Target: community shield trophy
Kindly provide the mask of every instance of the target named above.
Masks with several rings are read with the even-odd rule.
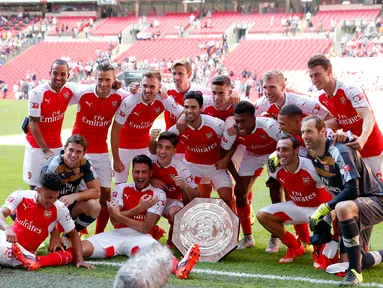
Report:
[[[172,241],[177,248],[184,256],[190,246],[195,243],[199,244],[201,253],[200,258],[200,262],[216,262],[220,260],[236,248],[238,242],[239,232],[239,218],[222,199],[208,198],[195,198],[175,215]]]

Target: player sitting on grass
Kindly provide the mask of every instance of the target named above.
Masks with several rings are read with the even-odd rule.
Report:
[[[84,263],[80,239],[75,228],[75,224],[71,217],[67,208],[62,202],[57,201],[62,187],[61,180],[57,174],[53,173],[44,173],[40,179],[39,187],[35,190],[19,190],[12,193],[7,199],[5,203],[0,209],[0,265],[12,267],[22,265],[31,270],[36,270],[40,268],[40,264],[52,257],[50,255],[38,257],[34,254],[41,243],[46,239],[57,223],[60,223],[69,236],[72,242],[72,247],[70,253],[61,251],[61,253],[53,256],[61,258],[64,261],[72,262],[74,256],[77,267],[93,268],[91,265]],[[49,247],[51,251],[61,246],[58,237],[52,237]],[[16,214],[16,219],[12,227],[8,226],[5,219],[12,213]],[[72,258],[68,260],[69,255]]]
[[[332,195],[328,192],[315,171],[314,167],[309,159],[299,156],[299,141],[294,137],[286,134],[281,137],[277,144],[276,153],[276,160],[272,153],[268,163],[269,174],[281,184],[290,200],[285,202],[275,203],[261,209],[257,214],[258,220],[263,227],[277,237],[288,247],[286,255],[278,261],[281,263],[288,263],[293,262],[295,258],[302,255],[306,252],[304,247],[301,242],[285,229],[284,225],[289,224],[301,224],[309,222],[309,218],[319,205],[332,199]]]
[[[152,187],[150,183],[150,179],[152,175],[152,161],[147,155],[136,155],[132,161],[133,165],[132,174],[134,183],[127,183],[116,186],[112,194],[112,202],[108,202],[108,208],[114,229],[110,231],[97,234],[82,242],[82,250],[85,257],[104,259],[119,255],[132,256],[141,250],[145,250],[154,245],[161,245],[148,233],[154,227],[162,215],[166,200],[166,195],[162,190]],[[178,263],[177,259],[173,256],[173,272],[180,278],[187,278],[192,269],[199,259],[200,253],[198,244],[194,244],[189,249],[183,260]],[[65,265],[68,264],[54,255],[61,255],[66,252],[70,254],[72,250],[54,252],[46,256],[52,255],[51,261],[44,261],[40,266],[52,266]]]
[[[150,146],[156,146],[156,155],[152,155],[151,157],[153,165],[152,185],[165,191],[167,200],[164,208],[163,215],[168,221],[170,225],[169,232],[169,236],[167,242],[168,248],[174,248],[174,244],[172,242],[172,235],[174,219],[175,214],[196,197],[200,197],[200,192],[189,169],[187,167],[185,163],[175,157],[176,152],[176,148],[178,144],[178,136],[174,133],[166,131],[160,134],[159,135],[160,129],[153,129],[151,132],[151,141]],[[157,138],[158,136],[158,143],[154,143]]]

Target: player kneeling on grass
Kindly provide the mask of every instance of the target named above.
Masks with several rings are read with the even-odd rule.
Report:
[[[174,215],[179,211],[187,204],[196,197],[200,197],[200,192],[196,184],[190,171],[184,162],[174,157],[176,153],[176,149],[178,142],[178,136],[174,133],[166,131],[160,134],[159,133],[159,129],[153,129],[151,133],[151,141],[150,146],[156,146],[156,155],[151,156],[153,165],[152,185],[165,191],[167,200],[163,212],[163,216],[168,219],[170,226],[169,230],[167,244],[170,248],[174,248],[174,244],[172,242],[172,235],[174,219]],[[154,142],[158,136],[158,143]]]
[[[111,222],[114,226],[115,230],[94,235],[83,242],[83,250],[84,256],[103,259],[119,255],[131,256],[141,250],[144,250],[153,245],[160,245],[148,232],[153,229],[162,215],[166,201],[166,196],[163,190],[152,187],[150,183],[150,179],[152,175],[152,161],[147,155],[138,155],[132,159],[133,166],[132,173],[134,183],[128,183],[117,185],[112,194],[112,202],[108,202],[108,208],[110,215]],[[200,254],[198,245],[196,244],[191,246],[188,253],[180,263],[173,257],[174,272],[180,278],[187,278],[192,269],[197,262]]]
[[[93,223],[100,213],[101,207],[98,199],[101,194],[99,182],[95,171],[90,161],[84,157],[87,147],[87,142],[85,138],[77,133],[68,138],[63,151],[58,155],[52,157],[47,161],[42,169],[42,172],[54,172],[58,174],[62,181],[63,187],[60,193],[59,200],[63,202],[68,208],[71,216],[75,222],[76,230],[79,232],[83,230],[92,223]],[[63,244],[68,249],[71,245],[67,234],[63,234]],[[82,181],[84,181],[87,189],[77,192]]]
[[[324,121],[315,116],[310,116],[303,119],[301,129],[304,142],[309,151],[308,156],[326,187],[336,195],[331,201],[321,204],[311,216],[310,227],[315,232],[317,226],[321,224],[328,213],[333,210],[340,224],[342,234],[341,253],[341,261],[345,260],[347,254],[349,265],[347,274],[340,284],[342,286],[360,284],[363,280],[361,270],[367,245],[371,233],[367,233],[369,228],[383,221],[383,185],[373,173],[357,151],[350,147],[338,142],[334,144],[333,140],[326,139]],[[374,259],[370,264],[375,265],[382,261],[381,253],[376,253]]]
[[[270,176],[277,180],[282,186],[291,200],[286,202],[272,204],[260,210],[257,214],[258,220],[263,227],[277,237],[288,247],[286,255],[278,261],[281,263],[288,263],[293,262],[295,258],[304,254],[305,249],[301,242],[285,229],[284,225],[289,224],[293,225],[298,224],[309,223],[309,218],[316,210],[318,206],[332,199],[331,195],[326,189],[316,172],[311,160],[298,156],[299,152],[299,141],[294,137],[286,134],[281,137],[277,144],[276,153],[271,155],[268,162],[268,167]]]
[[[73,221],[66,206],[62,202],[57,201],[62,187],[61,180],[57,174],[53,173],[46,173],[41,176],[39,185],[37,190],[19,190],[12,193],[7,199],[5,203],[0,209],[0,266],[13,266],[23,265],[30,270],[36,270],[45,265],[48,261],[64,261],[68,263],[72,263],[74,255],[77,267],[93,268],[91,265],[84,263],[81,245],[81,241],[78,235]],[[66,232],[68,233],[73,245],[69,252],[63,251],[45,256],[39,257],[33,254],[54,228],[56,223],[60,223]],[[16,218],[12,227],[8,226],[5,219],[12,213],[16,213]],[[50,250],[55,250],[61,245],[57,238],[51,238],[50,246]]]

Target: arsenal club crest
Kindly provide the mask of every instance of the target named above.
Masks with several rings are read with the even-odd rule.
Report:
[[[69,99],[70,96],[69,91],[65,91],[63,94],[63,95],[65,99]]]
[[[302,180],[305,185],[308,185],[310,182],[310,178],[308,177],[302,177]]]
[[[206,133],[206,137],[207,139],[211,139],[213,137],[213,133],[211,131],[210,133]]]
[[[158,114],[161,112],[161,109],[158,107],[157,106],[154,110],[155,113]]]
[[[327,172],[330,172],[330,168],[329,165],[325,164],[324,166],[324,170]]]
[[[29,172],[27,173],[28,177],[29,181],[30,180],[32,176],[32,174],[33,173]]]
[[[48,219],[52,216],[52,211],[48,209],[45,209],[44,212],[44,216],[47,220]]]
[[[346,104],[346,99],[343,95],[340,99],[340,100],[342,104]]]
[[[118,103],[118,101],[112,101],[112,107],[116,107]]]

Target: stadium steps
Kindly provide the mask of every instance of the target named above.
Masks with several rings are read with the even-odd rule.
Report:
[[[118,56],[122,54],[132,46],[132,44],[121,44],[119,45],[114,49],[113,50],[111,57],[112,60],[115,60]]]

